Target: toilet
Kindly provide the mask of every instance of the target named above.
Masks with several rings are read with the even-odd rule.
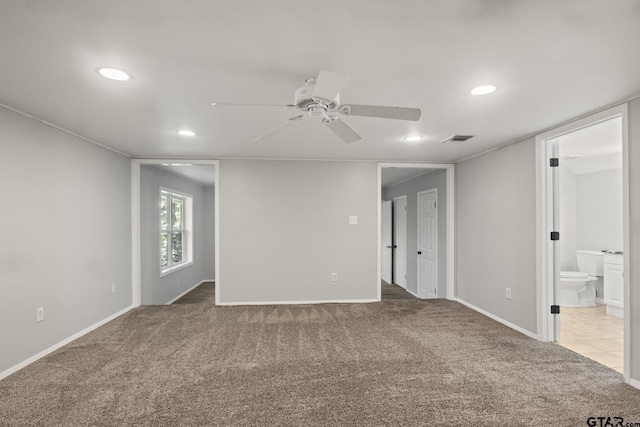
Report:
[[[561,271],[560,276],[560,282],[557,291],[558,305],[568,307],[589,307],[596,306],[596,292],[594,283],[599,277],[603,276],[604,258],[604,254],[602,251],[588,250],[577,250],[576,253],[578,267],[580,271]]]

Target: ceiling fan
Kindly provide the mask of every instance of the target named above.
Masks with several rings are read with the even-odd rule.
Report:
[[[261,106],[280,107],[299,110],[302,114],[293,117],[254,139],[254,143],[270,136],[286,127],[307,117],[316,117],[346,143],[358,141],[362,138],[341,119],[340,115],[370,117],[403,120],[418,121],[421,115],[421,110],[417,108],[347,104],[340,104],[340,96],[339,92],[349,79],[349,77],[327,70],[321,70],[317,77],[310,78],[305,81],[305,85],[295,90],[295,104],[286,105],[264,104],[248,104],[212,103],[212,105],[241,106]]]

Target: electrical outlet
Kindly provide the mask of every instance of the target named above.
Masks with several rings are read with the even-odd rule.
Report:
[[[116,293],[116,284],[114,283],[112,284],[111,285],[111,292],[112,294]]]
[[[358,217],[354,215],[350,215],[352,216],[349,216],[349,224],[352,225],[357,225],[358,223]]]
[[[506,288],[506,299],[511,300],[511,290],[510,288]]]
[[[338,280],[338,274],[334,272],[335,273],[331,273],[331,281],[333,282],[337,282]]]
[[[42,307],[40,307],[36,309],[36,311],[37,319],[36,317],[37,322],[42,322],[44,319],[44,308]]]

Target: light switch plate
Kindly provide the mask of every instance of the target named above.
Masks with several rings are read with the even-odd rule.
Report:
[[[357,225],[358,223],[358,217],[354,215],[350,216],[349,217],[349,224],[352,225]]]

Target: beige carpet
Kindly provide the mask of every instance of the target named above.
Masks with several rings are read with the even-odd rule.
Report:
[[[393,299],[417,299],[417,298],[401,287],[397,285],[393,284],[389,284],[381,280],[381,298],[383,301]]]
[[[557,345],[541,343],[520,334],[457,303],[443,300],[393,300],[369,304],[336,304],[296,306],[215,307],[192,298],[191,303],[137,308],[0,382],[0,425],[29,425],[60,426],[150,425],[323,426],[493,425],[584,426],[590,416],[621,416],[627,422],[640,422],[640,391],[624,383],[620,374]],[[214,293],[211,285],[208,292],[200,290],[208,299]]]

